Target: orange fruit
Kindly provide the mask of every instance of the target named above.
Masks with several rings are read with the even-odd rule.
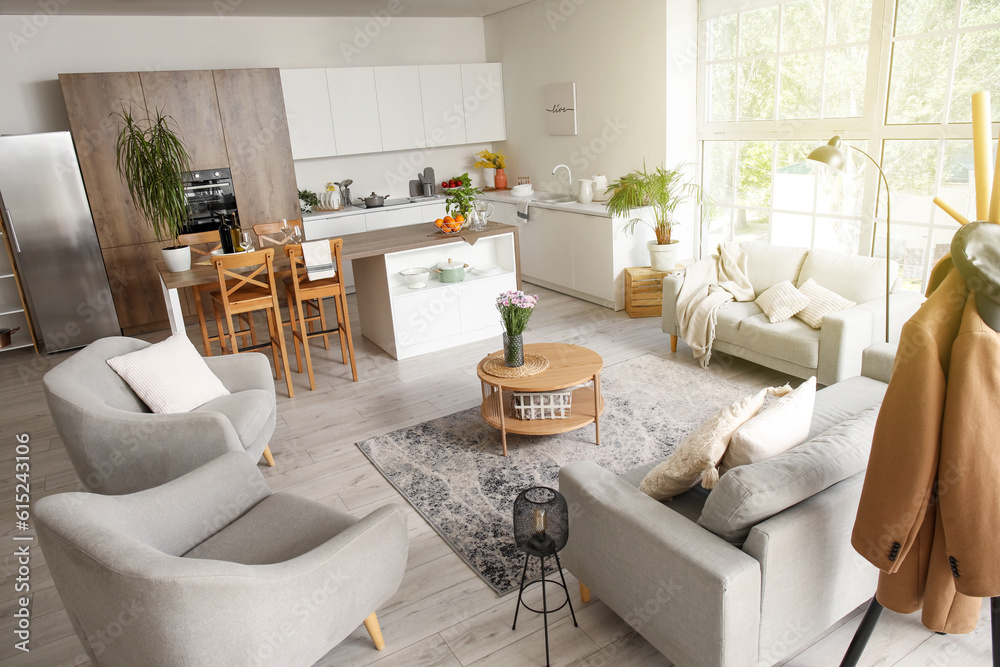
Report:
[[[463,217],[460,213],[459,215],[455,216],[454,220],[457,222],[464,222],[465,220],[464,215]]]
[[[444,224],[444,223],[443,219],[438,218],[440,219],[435,220],[435,225],[439,228],[443,228]]]
[[[444,223],[448,224],[452,223],[456,220],[453,218],[449,215],[450,216],[447,216],[443,219]]]

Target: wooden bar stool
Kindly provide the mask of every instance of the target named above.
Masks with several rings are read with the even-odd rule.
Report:
[[[178,244],[190,246],[195,261],[201,261],[212,256],[212,251],[221,250],[221,243],[218,230],[183,234],[178,236]],[[205,356],[212,357],[211,342],[218,342],[222,348],[223,344],[220,338],[221,330],[214,336],[210,335],[207,328],[207,322],[204,310],[202,295],[216,289],[216,285],[194,285],[192,290],[205,352]],[[249,334],[252,344],[257,345],[256,333],[253,328],[250,314],[240,314],[239,318],[243,328],[236,333],[243,339],[243,344],[247,346],[247,335]]]
[[[219,289],[211,293],[216,322],[220,333],[220,342],[224,353],[228,353],[226,338],[230,341],[232,353],[259,349],[270,345],[273,354],[276,378],[280,379],[283,366],[289,397],[294,397],[287,356],[273,267],[274,250],[269,248],[255,252],[212,256],[212,263],[218,272]],[[241,350],[237,345],[232,316],[250,312],[265,310],[268,326],[269,342],[246,346]],[[227,330],[223,327],[223,314],[225,318]]]
[[[308,279],[301,244],[285,245],[285,252],[291,263],[291,277],[284,279],[286,297],[292,325],[293,345],[295,351],[298,373],[303,372],[298,343],[303,349],[311,389],[316,390],[308,339],[313,337],[322,336],[328,350],[327,336],[336,331],[339,335],[344,365],[350,362],[354,382],[358,381],[354,350],[345,292],[342,282],[343,273],[341,259],[342,239],[329,239],[331,255],[335,262],[336,276],[313,281]],[[327,328],[321,307],[322,298],[333,297],[337,315],[337,327]],[[303,309],[303,303],[314,299],[320,304],[318,308],[319,314],[307,318]],[[307,322],[311,320],[321,320],[321,329],[313,332]]]

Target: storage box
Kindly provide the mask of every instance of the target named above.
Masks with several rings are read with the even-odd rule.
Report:
[[[565,419],[569,416],[571,408],[572,393],[570,389],[548,392],[514,392],[513,396],[514,416],[519,419],[525,420],[542,419]]]
[[[625,269],[625,309],[631,318],[658,317],[662,315],[662,282],[663,278],[673,272],[655,271],[648,267],[634,267]],[[679,265],[677,270],[683,270]]]

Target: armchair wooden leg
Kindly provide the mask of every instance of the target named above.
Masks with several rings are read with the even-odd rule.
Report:
[[[580,593],[581,597],[581,601],[585,603],[589,603],[591,596],[591,591],[584,583],[580,582],[579,585]]]
[[[269,445],[264,448],[263,455],[269,467],[275,467],[275,462],[272,454],[270,450]]]
[[[374,612],[364,620],[364,625],[370,635],[376,649],[380,651],[384,650],[385,644],[378,622],[375,612]]]
[[[676,335],[671,335],[671,352],[676,354],[677,348],[678,339]]]

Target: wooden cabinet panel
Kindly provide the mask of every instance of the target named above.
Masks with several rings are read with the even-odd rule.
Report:
[[[152,71],[139,73],[145,104],[152,114],[157,109],[169,116],[190,157],[190,167],[191,171],[228,166],[228,158],[213,74],[208,70],[192,71]]]
[[[214,77],[235,193],[243,228],[248,229],[256,224],[300,217],[300,213],[290,141],[279,73],[276,68],[264,69],[214,70]]]
[[[167,326],[168,317],[158,273],[154,262],[162,258],[160,250],[164,246],[164,242],[154,242],[103,249],[102,253],[108,273],[109,282],[117,288],[112,293],[120,325],[126,334],[161,329]],[[188,290],[184,290],[185,294],[181,301],[185,316],[194,314],[193,303]]]
[[[104,248],[153,241],[155,236],[133,204],[127,189],[117,172],[115,146],[121,122],[112,114],[131,107],[138,113],[143,113],[144,99],[138,72],[116,73],[60,74],[59,78],[69,117],[72,133],[100,244]]]
[[[323,67],[309,69],[280,69],[281,84],[287,118],[293,158],[302,159],[337,155],[337,152],[326,71]]]

